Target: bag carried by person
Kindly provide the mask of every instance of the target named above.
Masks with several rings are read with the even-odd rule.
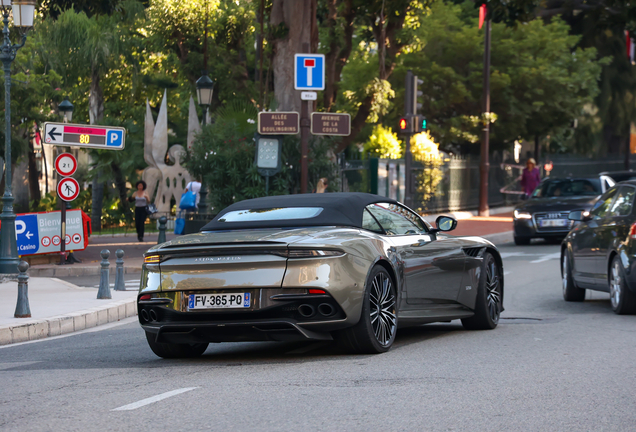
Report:
[[[179,212],[178,216],[175,221],[174,232],[174,234],[179,235],[180,235],[184,234],[185,224],[185,220],[183,217],[181,212]]]
[[[195,195],[192,191],[188,191],[183,194],[182,195],[180,201],[179,208],[183,210],[195,210],[197,209],[196,204],[196,193]]]
[[[158,212],[158,210],[155,204],[153,203],[149,203],[145,208],[147,215],[150,216]]]

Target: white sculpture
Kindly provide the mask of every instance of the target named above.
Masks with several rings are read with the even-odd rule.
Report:
[[[147,184],[147,190],[149,197],[154,197],[154,202],[159,212],[170,212],[170,202],[173,197],[178,205],[187,185],[191,180],[191,176],[181,164],[186,151],[182,145],[173,145],[168,149],[167,93],[167,92],[165,90],[156,123],[155,125],[148,101],[146,107],[144,150],[144,159],[149,166],[145,168],[142,177]],[[189,121],[188,141],[190,147],[197,129],[190,131],[193,127]],[[172,165],[166,163],[166,153]],[[194,105],[191,100],[191,110]]]

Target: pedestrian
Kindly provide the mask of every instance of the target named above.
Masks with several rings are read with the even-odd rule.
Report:
[[[191,191],[195,194],[196,198],[195,204],[198,207],[200,199],[199,193],[202,185],[200,181],[194,180],[193,180],[186,185],[186,192]]]
[[[328,187],[328,179],[325,177],[321,178],[320,178],[317,184],[315,191],[315,193],[325,193]]]
[[[148,215],[146,208],[150,202],[150,199],[146,191],[147,185],[145,181],[141,180],[136,183],[136,191],[134,192],[132,197],[135,202],[135,223],[138,239],[141,243],[143,241],[145,224],[146,219]]]
[[[529,158],[523,171],[520,183],[523,191],[526,197],[529,197],[541,181],[540,173],[538,168],[536,166],[536,162],[534,158]]]

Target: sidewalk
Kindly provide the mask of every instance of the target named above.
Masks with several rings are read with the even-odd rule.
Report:
[[[55,278],[44,278],[30,277],[28,287],[29,302],[32,318],[13,318],[17,300],[17,282],[0,282],[0,295],[4,300],[0,305],[0,345],[4,345],[66,334],[117,321],[137,314],[136,303],[137,289],[126,291],[111,291],[112,300],[97,300],[97,289],[82,288]]]

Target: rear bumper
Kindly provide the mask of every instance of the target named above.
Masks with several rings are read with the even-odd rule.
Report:
[[[330,332],[308,330],[292,320],[280,319],[272,319],[270,320],[258,320],[232,321],[209,323],[175,323],[160,325],[142,325],[143,330],[156,336],[156,341],[162,343],[193,343],[267,341],[291,341],[314,340],[333,340]]]

